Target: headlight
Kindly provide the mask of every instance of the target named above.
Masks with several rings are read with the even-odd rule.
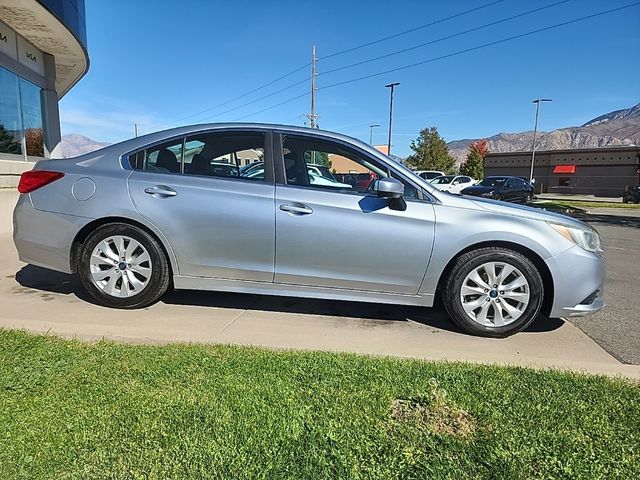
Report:
[[[596,252],[601,251],[601,240],[599,234],[593,228],[583,228],[552,223],[548,223],[551,227],[567,239],[585,250],[592,252]]]

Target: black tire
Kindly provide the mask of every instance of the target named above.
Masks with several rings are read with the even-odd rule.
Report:
[[[442,292],[442,300],[446,310],[453,321],[461,328],[469,333],[480,336],[498,338],[504,338],[525,329],[537,318],[543,305],[544,287],[540,274],[534,264],[525,256],[517,252],[501,247],[487,247],[465,253],[457,259],[446,280]],[[482,325],[471,319],[463,308],[460,293],[464,279],[474,269],[488,262],[504,262],[516,267],[525,277],[529,285],[529,303],[520,317],[510,324],[499,327],[490,327]]]
[[[169,263],[163,249],[154,237],[139,227],[122,223],[110,223],[100,227],[87,238],[81,247],[77,265],[79,276],[84,287],[99,304],[113,308],[130,309],[143,308],[156,302],[169,288],[171,276]],[[113,235],[124,235],[137,241],[146,249],[149,254],[151,266],[151,274],[147,285],[138,293],[129,297],[116,297],[108,294],[96,286],[91,276],[90,265],[90,257],[95,247],[103,240]]]
[[[524,202],[526,204],[530,204],[533,200],[533,194],[530,193],[525,197]]]

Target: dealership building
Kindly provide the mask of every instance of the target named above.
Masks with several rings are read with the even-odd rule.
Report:
[[[589,195],[604,197],[621,197],[627,189],[639,184],[640,164],[640,146],[621,146],[584,149],[576,149],[541,151],[536,152],[533,176],[537,193],[565,193]],[[529,178],[532,158],[532,152],[513,152],[509,153],[490,153],[485,156],[484,176],[501,175],[511,175]]]
[[[58,102],[87,72],[89,65],[86,43],[85,14],[84,0],[1,0],[0,5],[0,174],[5,180],[31,167],[32,161],[59,156],[61,139]]]

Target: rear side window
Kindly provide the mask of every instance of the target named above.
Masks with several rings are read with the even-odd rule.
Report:
[[[139,151],[129,154],[128,158],[131,168],[138,170],[143,170],[156,173],[170,173],[174,174],[181,173],[183,143],[183,139],[179,138],[159,145],[155,145]]]
[[[181,173],[181,169],[183,146],[182,139],[155,146],[149,148],[145,151],[144,164],[143,170],[158,173]]]
[[[184,174],[203,176],[233,178],[256,181],[265,181],[265,135],[261,133],[230,133],[209,133],[188,137],[185,142],[184,169]]]
[[[182,174],[213,177],[236,178],[257,181],[265,181],[265,134],[252,132],[242,133],[219,132],[195,135],[172,140],[159,145],[154,145],[130,154],[127,158],[132,169],[158,173]]]

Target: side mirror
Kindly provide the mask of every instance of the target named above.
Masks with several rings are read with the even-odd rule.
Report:
[[[404,186],[399,180],[389,177],[385,177],[387,178],[382,178],[376,181],[374,185],[374,190],[379,197],[390,198],[401,198],[404,194]]]

